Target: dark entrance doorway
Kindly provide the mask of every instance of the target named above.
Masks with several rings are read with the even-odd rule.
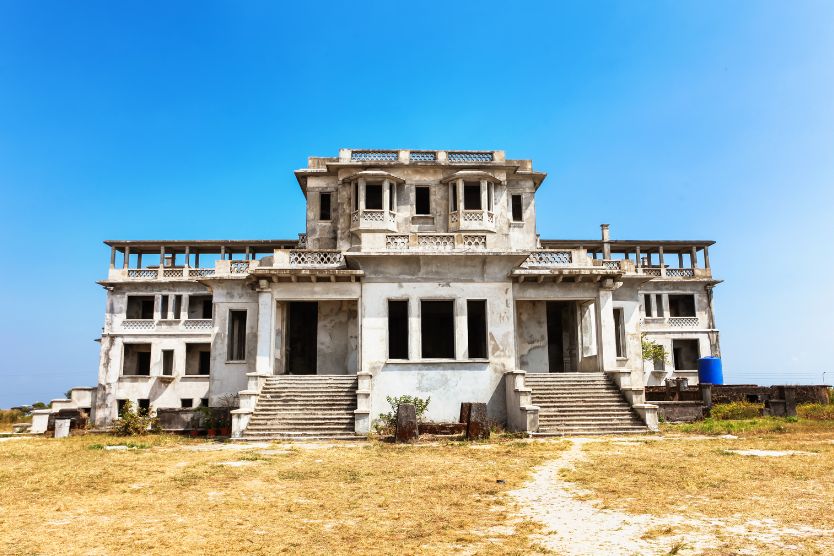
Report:
[[[546,306],[547,322],[548,357],[550,372],[577,372],[578,347],[577,306],[575,302],[548,301]]]
[[[288,374],[317,374],[317,336],[318,302],[290,302],[288,314],[287,369]]]

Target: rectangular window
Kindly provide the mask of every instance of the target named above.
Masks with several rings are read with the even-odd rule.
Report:
[[[186,352],[185,375],[209,375],[211,364],[211,343],[186,343]]]
[[[451,211],[453,212],[458,211],[458,192],[457,187],[455,182],[450,183],[451,193]]]
[[[656,316],[661,318],[665,316],[664,313],[663,294],[655,294],[655,304]]]
[[[148,415],[150,408],[150,399],[137,399],[137,414],[142,415]]]
[[[422,300],[421,305],[421,332],[422,358],[446,358],[453,359],[455,355],[454,328],[454,301],[436,301]]]
[[[471,359],[484,359],[488,358],[487,351],[487,327],[486,300],[467,300],[467,318],[468,340],[468,357]]]
[[[389,194],[388,205],[389,203],[388,210],[392,212],[396,211],[395,210],[396,194],[396,184],[389,184]]]
[[[210,362],[210,351],[201,351],[199,354],[199,361],[198,374],[203,375],[209,375],[211,363]]]
[[[389,351],[388,355],[389,359],[408,359],[408,301],[404,300],[388,300],[388,339]]]
[[[359,186],[357,182],[353,182],[353,209],[354,211],[359,210]]]
[[[123,353],[123,359],[122,374],[129,376],[149,376],[151,364],[151,344],[130,344],[124,344]]]
[[[646,317],[654,317],[653,298],[653,294],[644,294],[644,311]]]
[[[193,399],[189,398],[184,398],[180,400],[181,406],[181,408],[192,408],[193,406]]]
[[[124,413],[124,408],[127,401],[127,400],[123,399],[119,399],[118,401],[117,399],[117,413],[118,417],[122,417]]]
[[[415,187],[415,214],[420,215],[431,215],[430,198],[430,187],[425,186]]]
[[[128,319],[154,319],[154,296],[135,296],[131,295],[127,297],[127,304],[125,317]]]
[[[624,311],[620,308],[615,308],[613,311],[614,319],[615,345],[616,353],[616,357],[621,358],[626,357],[625,348],[624,319]]]
[[[523,222],[522,195],[511,195],[511,202],[512,220],[515,222]]]
[[[482,210],[481,197],[481,186],[479,182],[464,182],[464,210]]]
[[[695,339],[674,339],[672,342],[672,357],[675,370],[697,370],[700,353],[699,341]]]
[[[162,374],[165,376],[173,376],[174,358],[174,350],[162,350]]]
[[[169,315],[168,316],[169,302],[169,295],[161,295],[160,314],[160,319],[168,319]]]
[[[176,295],[174,298],[174,307],[173,318],[178,320],[181,319],[183,295]]]
[[[246,310],[230,310],[229,314],[227,356],[227,360],[232,361],[244,361],[246,358]]]
[[[372,210],[383,210],[383,203],[382,184],[367,184],[365,187],[365,209]]]
[[[695,307],[695,296],[691,294],[671,294],[668,296],[669,300],[669,317],[692,317],[696,316]]]
[[[331,221],[331,193],[320,193],[319,198],[319,220],[324,221]]]
[[[487,187],[487,210],[492,213],[493,210],[494,186],[492,182],[488,182]]]
[[[205,407],[209,407],[209,398],[201,398],[200,402],[200,406]]]

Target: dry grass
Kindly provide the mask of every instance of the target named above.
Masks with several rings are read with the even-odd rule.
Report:
[[[0,445],[0,554],[57,554],[284,553],[337,554],[360,553],[484,553],[525,554],[538,551],[529,535],[537,530],[533,524],[510,517],[512,508],[504,493],[522,485],[532,467],[559,454],[565,444],[510,441],[501,443],[400,446],[377,444],[313,448],[285,444],[243,451],[193,451],[206,443],[168,437],[148,437],[132,440],[134,449],[118,451],[103,450],[102,444],[125,444],[124,438],[91,436],[57,440],[20,440]],[[244,461],[240,468],[221,464]]]
[[[22,411],[10,409],[0,409],[0,432],[10,432],[14,423],[31,422],[31,416],[25,418]]]
[[[653,440],[631,444],[605,442],[587,445],[585,449],[588,459],[563,476],[591,491],[591,498],[600,500],[604,506],[635,514],[676,515],[702,519],[719,518],[731,523],[745,523],[751,520],[775,520],[775,528],[808,526],[824,531],[834,531],[834,427],[809,427],[797,422],[797,431],[751,436],[738,439],[696,439],[684,436],[670,440]],[[717,526],[714,532],[722,544],[719,554],[733,553],[742,548],[758,548],[768,554],[830,554],[834,549],[834,538],[816,535],[792,537],[790,543],[784,546],[770,544],[767,538],[746,538]],[[810,452],[814,454],[777,457],[750,457],[726,452],[739,449],[794,450]]]

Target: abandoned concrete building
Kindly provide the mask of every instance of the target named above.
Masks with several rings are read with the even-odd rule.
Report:
[[[536,229],[536,194],[547,174],[534,170],[531,160],[507,160],[503,151],[340,150],[337,157],[313,157],[294,175],[306,200],[306,232],[296,240],[105,241],[111,250],[109,275],[101,283],[107,293],[98,387],[78,393],[99,427],[112,423],[126,399],[143,407],[170,408],[216,405],[234,397],[233,436],[252,439],[300,436],[345,436],[368,433],[376,416],[388,410],[386,397],[407,394],[431,399],[426,420],[457,421],[461,402],[487,402],[490,419],[512,430],[543,434],[638,432],[657,429],[657,407],[645,401],[645,387],[676,376],[697,384],[697,358],[720,353],[715,323],[708,241],[615,240],[603,224],[598,239],[539,239]],[[644,361],[641,346],[643,338],[665,346],[667,360]]]

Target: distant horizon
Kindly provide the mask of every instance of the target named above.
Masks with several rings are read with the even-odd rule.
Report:
[[[0,277],[6,310],[0,322],[0,408],[56,399],[72,386],[96,385],[105,296],[97,282],[106,276],[109,258],[104,238],[294,238],[305,229],[304,199],[291,172],[306,165],[307,156],[335,156],[344,145],[439,145],[462,150],[503,149],[509,158],[526,158],[549,176],[537,195],[538,231],[545,238],[599,238],[599,223],[610,223],[612,238],[709,239],[711,266],[716,279],[715,310],[726,382],[744,383],[785,376],[776,383],[816,382],[834,360],[830,319],[834,293],[827,283],[834,261],[826,249],[834,230],[829,208],[834,204],[834,80],[833,3],[770,4],[746,1],[731,4],[606,2],[596,5],[531,2],[508,9],[504,3],[455,3],[401,15],[397,9],[349,9],[338,3],[307,4],[158,2],[122,6],[99,1],[31,3],[13,0],[0,4],[0,234],[5,240],[6,266]]]

